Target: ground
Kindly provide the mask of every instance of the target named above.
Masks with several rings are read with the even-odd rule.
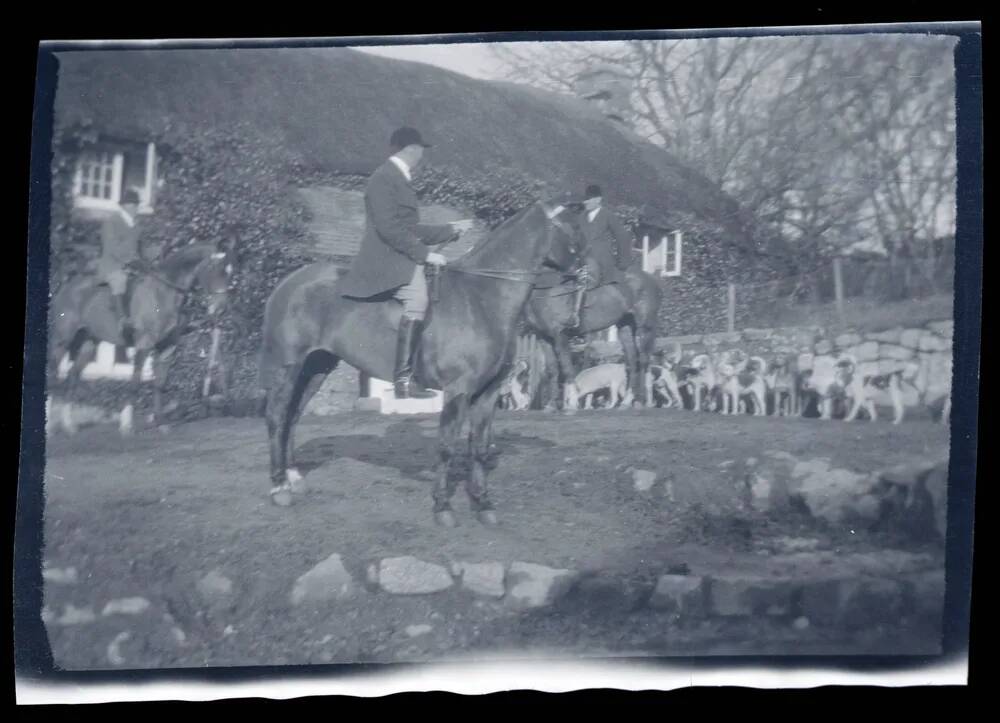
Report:
[[[266,436],[262,419],[214,418],[121,439],[113,425],[86,427],[76,436],[50,438],[47,451],[44,559],[50,569],[76,568],[76,581],[47,582],[45,593],[50,640],[57,666],[73,669],[124,667],[179,667],[427,660],[542,650],[564,655],[937,653],[937,631],[901,617],[848,628],[783,617],[687,618],[633,603],[663,574],[772,576],[857,575],[862,562],[870,575],[905,565],[941,569],[943,551],[872,531],[821,526],[802,512],[764,518],[740,506],[741,485],[723,463],[779,450],[798,456],[831,458],[832,465],[865,472],[947,454],[947,429],[924,419],[902,424],[827,422],[809,419],[736,417],[654,409],[589,411],[570,416],[541,412],[498,412],[496,427],[501,459],[489,482],[501,525],[485,529],[472,518],[461,485],[454,500],[460,527],[445,530],[432,524],[429,469],[436,463],[436,418],[353,413],[303,420],[298,432],[298,460],[309,488],[289,509],[270,504]],[[538,610],[522,611],[456,587],[430,595],[392,595],[365,583],[367,567],[383,558],[406,555],[432,563],[521,561],[589,573],[616,585],[587,587]],[[293,606],[288,595],[301,575],[336,552],[359,586],[349,599]],[[101,614],[108,600],[143,597],[150,605],[135,614]],[[648,495],[637,491],[628,467],[655,471],[664,482]],[[232,591],[207,595],[197,584],[211,571],[232,583]],[[74,625],[58,623],[68,606],[93,612]],[[802,540],[810,554],[791,554],[787,540]]]

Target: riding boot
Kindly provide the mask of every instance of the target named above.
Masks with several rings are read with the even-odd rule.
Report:
[[[126,308],[124,295],[114,294],[113,297],[116,311],[119,321],[119,330],[126,345],[130,346],[134,343],[133,336],[133,330],[130,318],[129,317]]]
[[[435,394],[412,384],[413,369],[412,367],[413,353],[419,341],[421,323],[403,315],[400,322],[397,340],[394,380],[394,390],[396,399],[417,398],[431,398]]]
[[[575,295],[574,306],[574,311],[569,321],[568,328],[571,329],[578,329],[581,323],[581,314],[586,287],[582,285],[578,287]]]

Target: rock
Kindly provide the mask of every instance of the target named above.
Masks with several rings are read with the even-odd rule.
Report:
[[[914,355],[913,350],[904,346],[893,345],[889,344],[880,344],[879,349],[879,355],[880,359],[884,360],[888,359],[893,360],[906,361],[912,359]]]
[[[212,604],[218,604],[227,603],[231,601],[233,593],[233,582],[223,575],[217,570],[212,570],[199,580],[195,586],[205,602]]]
[[[709,591],[710,609],[716,614],[722,616],[746,616],[767,615],[782,616],[791,614],[794,586],[790,581],[753,577],[722,576],[710,578]]]
[[[453,583],[452,577],[443,566],[425,562],[410,556],[383,559],[380,563],[378,577],[381,588],[387,592],[395,594],[424,594],[437,592],[450,588]]]
[[[433,629],[432,625],[422,624],[420,625],[410,625],[405,628],[405,632],[408,637],[417,637],[431,632]]]
[[[619,612],[631,612],[641,608],[653,591],[653,582],[639,576],[616,574],[606,574],[593,572],[579,575],[569,591],[555,603],[562,612],[584,611],[590,614],[598,612],[612,613]]]
[[[56,584],[65,584],[70,585],[78,583],[77,571],[75,567],[68,567],[64,569],[56,568],[44,567],[42,571],[43,580]]]
[[[861,336],[855,333],[845,333],[836,337],[834,341],[836,347],[842,349],[859,344],[862,340]]]
[[[952,341],[928,332],[920,337],[918,349],[923,352],[950,352],[952,348]]]
[[[903,327],[897,327],[892,329],[880,332],[869,333],[865,335],[865,338],[877,342],[882,342],[896,344],[900,343],[903,331]]]
[[[112,600],[107,603],[102,612],[102,616],[107,616],[117,614],[126,614],[131,615],[140,614],[150,607],[150,601],[142,597],[132,597]]]
[[[742,333],[745,339],[749,341],[757,341],[771,339],[773,332],[771,329],[767,329],[745,328]]]
[[[357,411],[362,411],[381,412],[381,399],[376,397],[361,397],[356,400],[354,404],[354,409]]]
[[[655,588],[649,601],[649,606],[654,609],[667,611],[685,616],[700,617],[706,615],[708,608],[706,597],[706,590],[703,578],[694,576],[668,574],[659,577]]]
[[[873,483],[868,475],[831,467],[827,459],[815,459],[796,463],[792,470],[792,479],[789,485],[789,496],[801,499],[812,515],[833,524],[839,524],[845,521],[855,509],[855,499],[869,493]]]
[[[351,575],[344,567],[339,554],[334,553],[298,578],[290,595],[292,604],[324,602],[332,600],[344,600],[353,597],[357,591],[357,587]]]
[[[107,659],[112,665],[119,666],[123,665],[127,662],[121,651],[121,645],[131,639],[131,633],[126,631],[118,634],[109,644],[107,648]]]
[[[840,587],[840,623],[849,627],[858,628],[868,627],[874,623],[890,623],[898,621],[904,610],[903,587],[898,581],[887,579],[877,579],[859,580],[843,580]]]
[[[929,330],[941,336],[949,338],[953,338],[954,320],[944,320],[942,321],[929,322],[926,326]]]
[[[877,361],[879,354],[879,344],[874,341],[866,341],[852,348],[849,353],[854,355],[858,362],[870,362]]]
[[[906,329],[901,333],[899,343],[904,346],[914,350],[918,348],[919,340],[924,333],[923,329],[910,329]]]
[[[656,482],[657,476],[655,472],[648,470],[636,469],[632,468],[631,472],[634,486],[639,492],[646,492],[650,490]]]
[[[684,346],[701,343],[702,339],[702,335],[686,335],[684,336],[674,336],[658,338],[655,343],[655,350],[660,351],[665,350],[672,351],[675,345]]]
[[[564,593],[570,589],[577,575],[574,571],[563,569],[555,569],[535,564],[523,562],[513,562],[510,567],[507,577],[507,597],[518,608],[535,608],[549,605]]]
[[[476,594],[500,599],[505,594],[504,581],[505,572],[503,564],[496,562],[476,563],[458,562],[453,565],[453,575],[461,579],[461,587]]]
[[[833,349],[833,346],[830,341],[825,339],[816,342],[813,348],[814,353],[818,355],[823,355],[831,353]]]
[[[96,620],[96,616],[90,606],[78,608],[71,604],[67,604],[64,609],[64,613],[55,623],[66,626],[89,623]]]
[[[800,616],[793,621],[793,627],[797,630],[802,631],[808,629],[810,625],[810,622],[808,618],[804,616]]]

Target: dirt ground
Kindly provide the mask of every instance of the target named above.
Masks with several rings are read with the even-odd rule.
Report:
[[[502,458],[489,483],[502,525],[488,530],[472,519],[461,485],[454,500],[460,527],[447,531],[432,524],[429,469],[436,463],[436,418],[353,413],[303,420],[298,433],[298,460],[310,489],[289,508],[273,507],[268,498],[266,433],[262,419],[216,418],[122,439],[114,426],[97,426],[49,439],[46,471],[45,560],[51,568],[77,568],[75,584],[46,584],[46,608],[57,617],[70,605],[93,610],[96,620],[70,625],[48,624],[56,664],[67,669],[109,668],[108,645],[117,638],[123,667],[180,667],[405,661],[548,652],[557,655],[824,654],[928,652],[928,637],[904,624],[853,631],[793,627],[783,620],[686,621],[649,609],[636,610],[613,594],[521,614],[458,589],[427,596],[397,596],[364,588],[354,599],[321,605],[291,607],[288,595],[298,577],[335,552],[359,582],[368,564],[385,557],[411,555],[429,562],[521,561],[602,574],[642,585],[673,569],[715,575],[736,572],[810,574],[777,547],[779,538],[806,538],[836,561],[866,557],[875,564],[899,551],[939,558],[940,552],[860,530],[830,529],[794,513],[781,520],[754,518],[739,507],[739,487],[721,464],[778,449],[804,458],[829,457],[833,465],[864,472],[947,453],[947,428],[920,419],[899,426],[800,419],[736,417],[652,409],[581,412],[571,417],[542,412],[498,412],[496,427]],[[656,471],[669,480],[669,495],[641,495],[623,472],[628,465]],[[235,593],[227,602],[205,600],[197,590],[197,581],[213,569],[233,582]],[[151,605],[139,615],[100,615],[108,600],[141,596]]]

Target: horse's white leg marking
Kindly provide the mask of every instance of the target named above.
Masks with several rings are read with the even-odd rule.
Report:
[[[132,435],[133,429],[133,406],[130,402],[122,410],[120,414],[119,425],[120,433],[124,436]]]

